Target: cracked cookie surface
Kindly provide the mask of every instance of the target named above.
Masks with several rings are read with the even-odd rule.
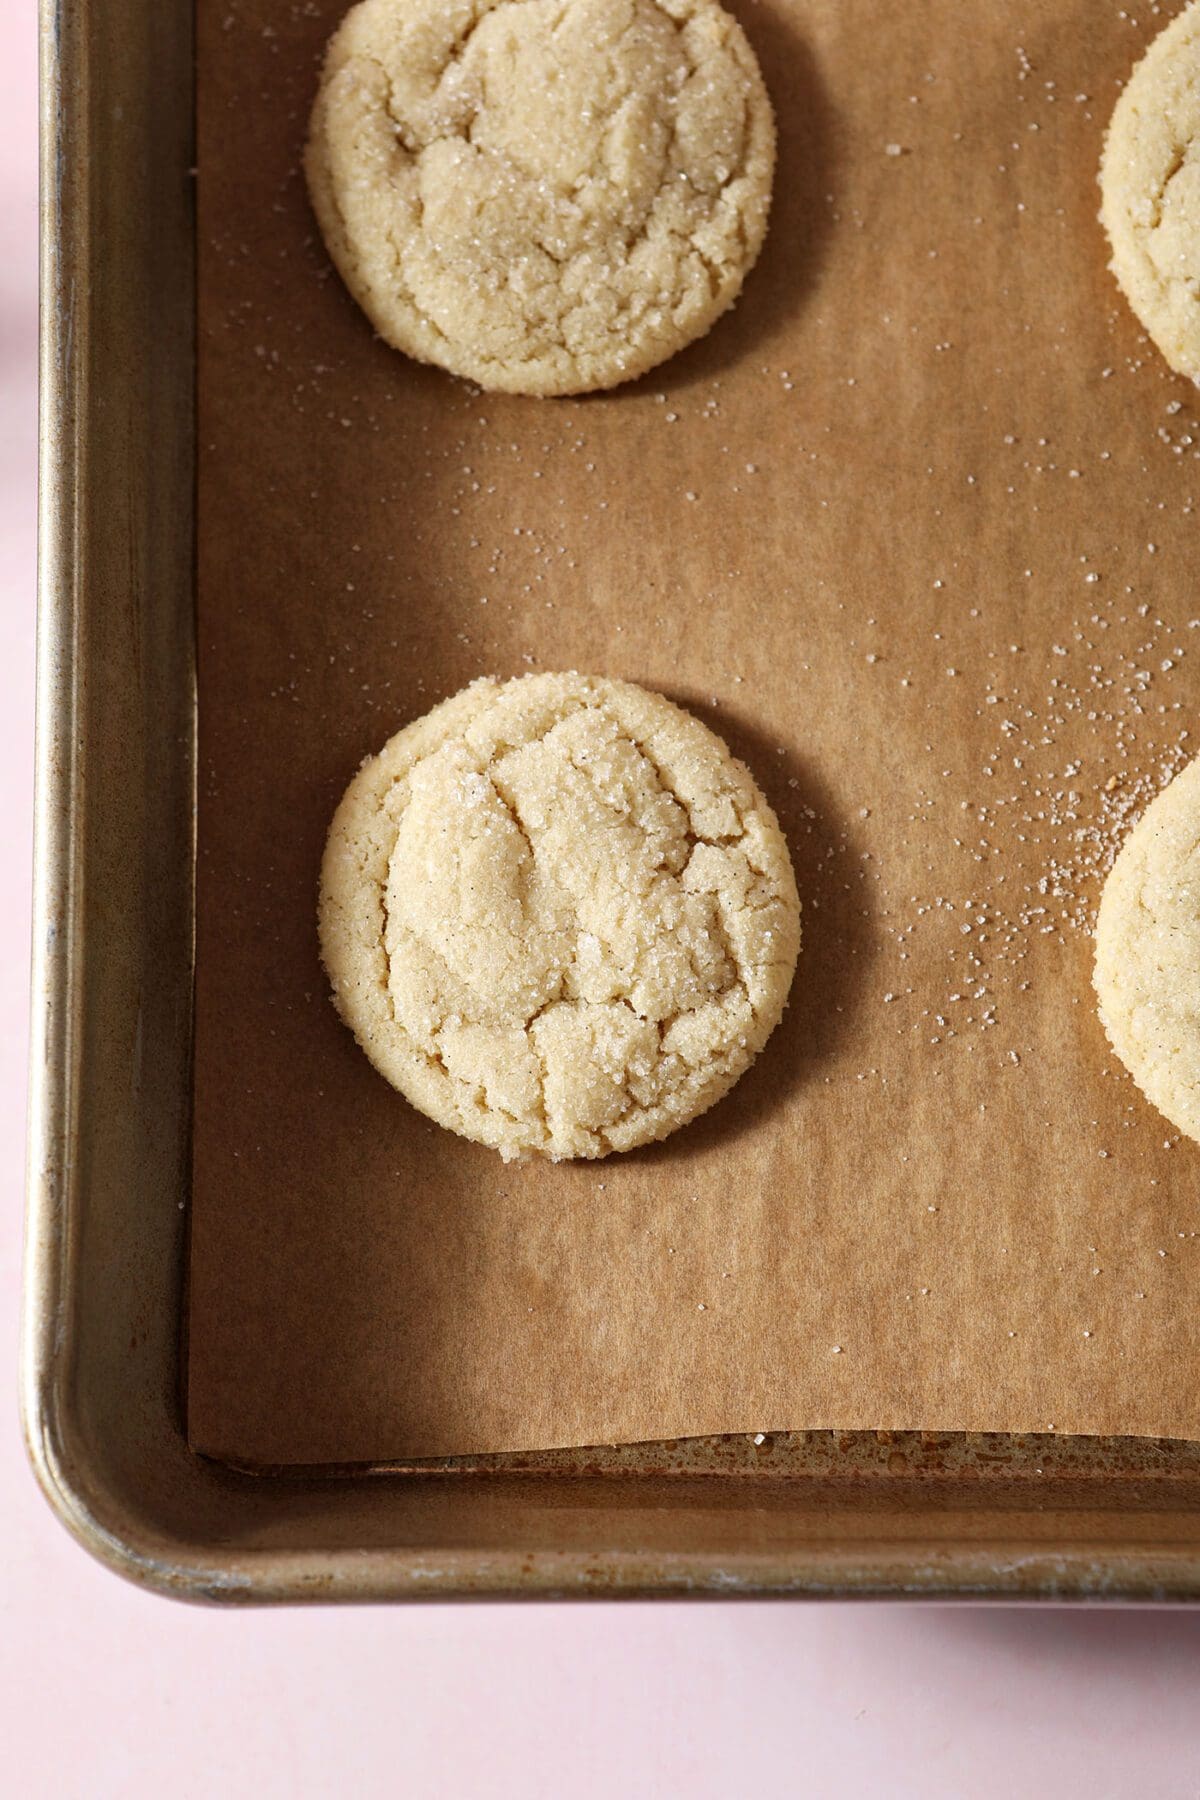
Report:
[[[1158,35],[1134,70],[1113,112],[1101,165],[1102,218],[1112,246],[1111,266],[1136,315],[1173,369],[1200,383],[1200,0],[1196,0]]]
[[[799,947],[799,903],[787,846],[774,814],[746,770],[706,726],[662,697],[630,684],[572,673],[477,681],[399,733],[353,779],[333,819],[322,867],[319,917],[322,953],[338,1009],[377,1069],[418,1108],[443,1126],[499,1149],[503,1156],[599,1157],[663,1137],[719,1100],[755,1058],[784,1010]]]
[[[1179,1130],[1200,1141],[1200,762],[1199,758],[1186,767],[1152,802],[1125,842],[1106,881],[1097,921],[1095,979],[1102,1020],[1114,1049],[1143,1093]]]
[[[713,0],[364,0],[347,14],[328,47],[306,153],[308,187],[327,247],[344,280],[380,335],[394,347],[494,389],[547,396],[605,388],[641,374],[705,332],[736,297],[764,238],[774,161],[774,118],[756,61],[740,26]]]

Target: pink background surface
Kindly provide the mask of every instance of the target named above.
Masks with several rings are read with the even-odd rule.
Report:
[[[0,0],[0,674],[0,842],[0,927],[10,952],[0,961],[0,1155],[7,1203],[0,1214],[0,1351],[10,1374],[0,1428],[0,1748],[6,1791],[29,1800],[53,1797],[396,1795],[499,1796],[723,1796],[755,1792],[937,1799],[1050,1793],[1079,1800],[1146,1794],[1161,1800],[1200,1798],[1200,1614],[1119,1614],[831,1605],[484,1607],[215,1614],[148,1597],[91,1563],[55,1522],[26,1467],[16,1416],[15,1392],[25,1080],[32,750],[36,277],[34,23],[31,0]]]

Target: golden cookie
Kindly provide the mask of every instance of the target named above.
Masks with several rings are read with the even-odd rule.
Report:
[[[799,946],[799,903],[787,846],[773,813],[747,771],[708,728],[667,700],[631,684],[567,673],[478,681],[393,737],[354,777],[333,819],[323,862],[319,913],[322,953],[338,1009],[377,1069],[427,1116],[505,1156],[600,1157],[664,1137],[718,1101],[750,1064],[784,1011]]]
[[[1095,982],[1103,1021],[1113,1047],[1145,1095],[1179,1129],[1200,1141],[1200,758],[1189,765],[1153,801],[1124,844],[1105,883],[1096,930]]]
[[[1134,70],[1113,112],[1101,163],[1102,218],[1113,248],[1111,266],[1135,313],[1172,368],[1200,383],[1200,0],[1196,0],[1157,36]]]
[[[348,13],[329,44],[305,156],[309,191],[327,246],[345,282],[382,336],[396,348],[494,389],[545,396],[605,388],[640,375],[704,333],[734,301],[764,239],[774,160],[774,116],[752,51],[739,25],[713,0],[363,0]]]

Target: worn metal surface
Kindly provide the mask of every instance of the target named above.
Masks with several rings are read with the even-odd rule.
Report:
[[[22,1394],[31,1458],[52,1505],[87,1548],[122,1573],[168,1594],[222,1601],[545,1595],[879,1595],[1179,1601],[1200,1599],[1200,1446],[1142,1441],[812,1433],[470,1459],[362,1471],[242,1472],[209,1464],[187,1452],[179,1403],[188,1157],[194,817],[192,29],[189,9],[125,0],[65,8],[43,0],[43,387],[38,777],[30,1162]]]

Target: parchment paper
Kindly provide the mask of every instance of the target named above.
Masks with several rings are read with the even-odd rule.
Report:
[[[1117,89],[1160,18],[1101,0],[736,0],[780,116],[780,156],[770,240],[739,306],[705,341],[634,387],[580,402],[484,397],[383,347],[327,268],[297,167],[319,51],[340,10],[335,1],[200,0],[200,775],[195,1159],[190,1290],[190,1439],[198,1449],[245,1463],[326,1462],[817,1426],[1199,1435],[1200,1149],[1178,1140],[1109,1056],[1091,996],[1089,924],[1103,871],[1129,819],[1188,753],[1200,672],[1193,496],[1200,488],[1198,397],[1146,345],[1106,271],[1094,172]],[[730,1099],[660,1147],[595,1165],[511,1166],[423,1120],[382,1082],[334,1014],[318,964],[314,896],[326,823],[355,765],[400,726],[478,674],[559,666],[628,676],[692,706],[748,760],[788,831],[804,902],[804,946],[787,1021]]]

